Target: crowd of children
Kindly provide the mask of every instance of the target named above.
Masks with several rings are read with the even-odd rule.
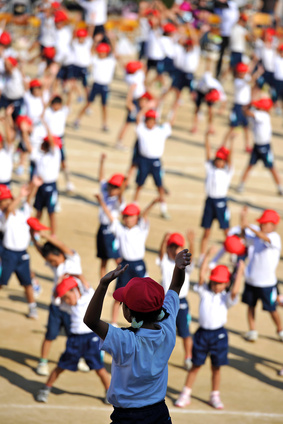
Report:
[[[0,108],[3,113],[0,143],[0,288],[6,286],[13,272],[23,287],[29,308],[27,317],[37,320],[36,290],[27,249],[31,243],[55,274],[46,332],[42,345],[36,373],[49,379],[36,395],[36,401],[46,402],[53,385],[63,370],[96,371],[106,393],[104,401],[115,406],[111,417],[113,424],[122,422],[171,423],[165,402],[168,373],[168,361],[175,344],[176,332],[182,339],[184,350],[184,367],[188,372],[184,388],[174,404],[179,407],[190,405],[192,387],[200,368],[210,355],[212,367],[212,388],[209,404],[218,410],[224,407],[220,397],[220,368],[228,363],[227,310],[238,302],[241,286],[245,280],[242,302],[248,305],[248,331],[245,335],[246,341],[256,341],[255,309],[258,299],[274,321],[279,340],[283,341],[283,329],[277,307],[282,301],[278,294],[276,269],[280,259],[281,237],[275,230],[281,215],[267,208],[258,219],[259,226],[249,225],[246,208],[242,210],[240,226],[231,228],[227,196],[234,170],[232,165],[235,128],[243,127],[245,151],[251,155],[236,191],[241,194],[252,167],[260,160],[271,173],[279,196],[283,195],[280,175],[274,164],[271,146],[272,139],[271,112],[281,113],[283,98],[283,38],[275,28],[264,28],[254,36],[251,10],[240,10],[234,1],[217,1],[213,8],[201,2],[175,2],[170,10],[159,1],[139,3],[140,47],[138,57],[124,63],[117,53],[115,37],[106,31],[107,0],[76,0],[83,12],[83,26],[75,27],[61,2],[38,1],[36,12],[41,25],[38,37],[28,48],[37,54],[28,61],[38,63],[37,79],[28,66],[28,62],[12,48],[14,39],[6,28],[0,30]],[[95,194],[99,207],[96,253],[100,261],[100,282],[95,292],[84,277],[79,254],[57,238],[56,211],[60,211],[57,182],[61,168],[64,174],[67,194],[76,190],[71,180],[66,158],[65,128],[74,99],[84,103],[72,125],[79,140],[84,116],[97,96],[101,98],[103,131],[113,131],[107,109],[107,102],[117,66],[123,67],[127,92],[125,104],[127,114],[114,147],[124,151],[123,139],[129,122],[136,125],[132,163],[125,174],[105,172],[107,167],[106,154],[101,154],[98,171],[99,193]],[[159,203],[162,219],[169,219],[161,160],[174,127],[184,88],[188,88],[194,111],[190,124],[192,134],[198,130],[201,103],[207,103],[207,121],[204,144],[206,198],[200,225],[204,229],[196,262],[195,231],[186,230],[187,244],[182,232],[166,233],[160,236],[160,248],[156,263],[160,268],[160,284],[148,277],[146,262],[146,242],[150,229],[148,213]],[[227,131],[216,152],[212,153],[210,138],[218,129],[213,123],[216,107],[221,114],[228,100],[223,86],[231,73],[233,80],[233,102]],[[193,287],[199,296],[199,327],[193,337],[190,332],[190,311],[188,300],[191,273],[196,263],[200,269],[199,282]],[[66,348],[54,370],[49,374],[48,359],[51,347],[63,325],[67,336]],[[214,249],[208,247],[212,224],[215,219],[223,231],[223,249],[208,263]],[[101,320],[102,307],[109,284],[117,278],[110,325]],[[152,175],[158,195],[141,211],[139,201],[148,175]],[[29,183],[22,185],[16,197],[11,183],[16,151],[21,160],[14,171],[20,179],[26,178]],[[131,202],[126,202],[126,189],[136,168],[136,189]],[[219,263],[224,250],[234,257],[234,270]],[[112,379],[103,364],[102,349],[112,355]],[[165,120],[162,111],[170,93],[174,93],[173,105]],[[118,329],[118,316],[121,303],[124,317],[131,327]],[[220,16],[220,45],[210,16]],[[229,64],[223,71],[223,55],[228,46],[231,53]],[[219,53],[214,78],[212,69],[212,51]],[[49,228],[40,223],[45,208],[49,218]],[[106,267],[112,258],[118,267],[107,274]],[[200,74],[202,55],[206,57],[205,72]],[[250,142],[250,125],[253,133],[253,148]],[[27,174],[27,156],[31,168]]]

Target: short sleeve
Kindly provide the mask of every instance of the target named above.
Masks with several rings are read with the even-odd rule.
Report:
[[[121,365],[127,361],[129,357],[131,357],[134,351],[135,347],[135,334],[128,330],[123,330],[119,328],[116,328],[109,324],[108,331],[105,339],[100,342],[100,349],[105,351],[111,355],[116,364]]]
[[[110,227],[110,231],[116,236],[120,236],[118,235],[121,234],[123,228],[122,224],[117,220],[119,219],[113,219],[115,220],[111,223]]]
[[[169,122],[165,122],[167,123],[164,123],[161,127],[164,132],[164,134],[166,138],[170,136],[172,132],[172,130],[171,126]]]

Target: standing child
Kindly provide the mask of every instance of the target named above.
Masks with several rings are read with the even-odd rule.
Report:
[[[106,397],[110,382],[110,377],[104,366],[102,355],[99,349],[99,339],[82,321],[89,303],[94,293],[92,288],[85,290],[79,288],[78,282],[72,275],[64,278],[56,288],[56,295],[62,302],[62,307],[65,307],[70,315],[71,322],[70,327],[71,332],[67,340],[66,349],[61,356],[57,365],[50,375],[44,388],[39,390],[36,396],[37,402],[47,402],[48,397],[55,382],[64,370],[77,371],[80,358],[83,357],[87,363],[90,369],[94,369],[99,377],[105,389],[105,403],[108,403]]]
[[[132,278],[127,285],[115,291],[113,296],[116,301],[123,303],[123,314],[127,321],[131,323],[131,327],[126,329],[115,328],[100,319],[104,299],[109,285],[115,278],[120,277],[127,269],[119,267],[102,278],[87,310],[84,321],[103,341],[101,347],[112,355],[112,378],[107,398],[114,407],[114,411],[111,416],[112,424],[122,423],[135,424],[139,422],[150,424],[156,423],[163,424],[168,424],[172,423],[167,407],[164,400],[166,394],[168,375],[168,361],[175,345],[176,331],[176,318],[179,307],[179,294],[183,284],[185,275],[185,267],[190,264],[190,255],[186,249],[177,255],[175,262],[175,267],[171,284],[166,296],[164,296],[164,289],[156,282],[150,278]]]
[[[235,281],[230,292],[226,290],[230,282],[230,273],[228,268],[223,265],[218,265],[210,272],[209,284],[205,283],[206,276],[208,271],[208,255],[206,255],[200,270],[199,285],[195,288],[200,297],[199,314],[199,327],[193,338],[193,366],[188,374],[185,385],[175,405],[179,407],[184,407],[190,404],[191,400],[191,391],[199,370],[204,364],[208,354],[210,354],[212,367],[212,390],[209,403],[213,407],[217,409],[223,409],[224,406],[220,398],[220,373],[221,367],[228,364],[228,337],[227,330],[223,327],[226,323],[228,309],[233,306],[238,302],[238,295],[244,269],[244,263],[240,261]]]
[[[153,200],[141,214],[139,207],[135,204],[128,204],[122,212],[123,224],[120,223],[117,218],[114,218],[103,200],[101,195],[96,195],[97,198],[101,206],[111,223],[110,229],[119,242],[120,254],[122,259],[121,264],[122,267],[128,265],[126,272],[120,276],[117,280],[116,288],[124,287],[129,279],[136,277],[144,277],[146,274],[146,266],[144,261],[145,249],[145,244],[149,230],[149,223],[147,217],[150,210],[159,199]],[[112,310],[112,323],[116,325],[117,323],[119,309],[120,303],[115,300]]]
[[[252,119],[254,139],[254,144],[249,163],[244,172],[237,190],[238,192],[242,192],[244,189],[244,185],[252,168],[260,158],[263,161],[264,165],[271,173],[278,190],[278,195],[283,195],[283,188],[280,182],[280,178],[273,161],[273,155],[270,142],[271,142],[272,134],[271,120],[269,112],[273,105],[272,100],[268,98],[262,98],[251,103],[251,107],[252,105],[256,110],[248,109],[245,110],[245,115]]]
[[[247,245],[252,247],[246,271],[246,281],[242,301],[248,305],[248,319],[249,331],[245,334],[245,339],[252,342],[257,340],[258,336],[255,325],[255,308],[258,300],[262,300],[263,310],[269,312],[274,322],[279,339],[283,342],[283,330],[279,314],[276,309],[277,285],[276,269],[280,260],[281,244],[281,240],[280,236],[276,231],[276,227],[280,220],[280,217],[276,211],[272,210],[265,210],[257,221],[260,223],[260,230],[256,230],[253,226],[249,225],[247,218],[247,208],[241,216],[242,220],[242,225]],[[255,235],[249,236],[246,231],[247,229],[252,231]]]
[[[177,316],[176,323],[178,334],[183,339],[184,352],[185,354],[184,365],[187,370],[190,370],[192,366],[192,339],[189,328],[191,317],[189,311],[189,307],[187,299],[190,285],[190,274],[193,269],[194,243],[195,235],[193,231],[187,231],[187,237],[189,245],[189,250],[191,254],[191,265],[185,268],[185,280],[179,295],[180,303],[179,311]],[[174,270],[176,255],[185,247],[185,239],[181,233],[166,233],[163,239],[160,249],[159,256],[156,261],[156,263],[160,268],[162,276],[162,283],[165,293],[168,291]]]
[[[125,206],[122,199],[122,195],[125,187],[125,177],[121,174],[113,174],[108,181],[105,180],[104,175],[104,162],[107,155],[102,154],[100,159],[99,178],[101,194],[104,202],[111,213],[112,217],[116,219]],[[120,262],[119,243],[111,231],[110,227],[111,223],[108,217],[100,206],[99,215],[100,226],[97,235],[97,257],[101,259],[100,274],[101,279],[106,272],[106,266],[109,259],[115,259],[117,264]]]
[[[71,46],[73,54],[73,76],[76,81],[81,81],[85,92],[86,99],[88,95],[87,83],[88,69],[91,63],[91,50],[93,43],[92,38],[88,36],[87,29],[81,28],[75,31],[75,37],[72,42]]]

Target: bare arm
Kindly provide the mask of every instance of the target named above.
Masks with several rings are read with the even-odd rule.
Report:
[[[239,261],[238,267],[235,280],[231,291],[231,298],[233,301],[238,294],[239,294],[240,288],[244,273],[245,267],[244,261],[240,260],[242,261]]]
[[[177,254],[175,261],[175,266],[171,283],[169,289],[174,291],[179,295],[181,289],[183,285],[185,277],[185,270],[186,266],[190,265],[191,261],[191,255],[188,250],[189,249],[185,249],[183,250]]]
[[[96,194],[95,196],[103,210],[106,215],[112,224],[112,221],[113,223],[114,219],[109,209],[106,204],[102,198],[103,197],[99,194]]]
[[[13,200],[7,209],[5,213],[5,217],[7,218],[11,213],[14,213],[19,206],[23,200],[25,198],[29,195],[30,189],[31,188],[27,185],[23,185],[20,190],[20,191],[19,195],[15,198]]]
[[[74,253],[73,251],[55,236],[48,234],[47,232],[41,231],[40,234],[45,240],[51,243],[55,246],[62,251],[63,254],[72,256]]]
[[[192,260],[194,256],[195,244],[195,232],[192,230],[188,230],[186,234],[188,242],[188,248],[191,254],[191,258]]]
[[[84,323],[102,339],[105,339],[109,328],[109,324],[101,320],[101,314],[104,300],[109,284],[123,273],[127,269],[128,265],[121,269],[120,264],[115,270],[111,271],[102,278],[89,304],[88,308],[84,317]]]
[[[165,233],[165,234],[161,243],[161,244],[159,252],[159,256],[160,260],[162,260],[166,252],[167,244],[167,242],[170,236],[170,233]]]
[[[199,285],[203,285],[205,281],[207,273],[208,273],[209,269],[209,259],[210,255],[215,254],[217,250],[217,246],[211,246],[206,253],[203,261],[200,268],[199,279]]]
[[[31,229],[30,232],[32,241],[36,249],[40,255],[44,258],[42,252],[42,247],[35,238],[34,236],[35,232],[35,231]]]
[[[209,135],[208,132],[206,132],[205,137],[205,157],[206,161],[209,161],[211,158],[211,151],[209,139]]]
[[[247,228],[254,232],[257,237],[264,241],[269,243],[271,242],[270,239],[267,234],[261,231],[259,231],[255,229],[249,225],[248,225],[244,228]]]
[[[102,153],[100,158],[99,169],[99,176],[98,174],[99,181],[100,183],[103,179],[104,181],[104,163],[106,158],[106,154]]]
[[[39,187],[43,184],[43,181],[40,177],[36,176],[35,175],[30,183],[29,187],[30,189],[29,193],[27,197],[27,201],[31,206],[32,201],[36,194]]]
[[[148,219],[148,215],[153,206],[157,203],[160,202],[160,198],[158,197],[156,198],[143,210],[141,214],[141,218],[144,218],[142,219],[146,220]]]
[[[12,117],[12,112],[13,114],[14,109],[13,105],[9,105],[6,110],[5,113],[4,125],[6,142],[10,145],[11,144],[13,143],[15,139],[16,133],[14,129],[14,125]]]

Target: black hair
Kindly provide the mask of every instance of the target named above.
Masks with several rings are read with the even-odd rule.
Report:
[[[51,243],[50,242],[46,242],[42,247],[41,252],[43,257],[46,258],[50,254],[52,254],[56,256],[60,256],[60,254],[64,254],[61,249],[60,249]]]
[[[168,313],[164,307],[162,307],[156,311],[149,312],[147,313],[137,312],[132,310],[128,308],[130,311],[131,316],[135,318],[137,322],[144,321],[142,322],[148,324],[152,323],[156,323],[161,322],[169,317],[170,314]],[[135,333],[140,329],[138,328],[129,327],[127,328],[122,328],[123,330],[127,330],[131,331]],[[164,317],[160,320],[157,319],[159,315],[162,311],[165,313]]]
[[[62,104],[63,102],[62,98],[60,96],[56,96],[52,99],[51,104],[51,105],[58,104]]]

